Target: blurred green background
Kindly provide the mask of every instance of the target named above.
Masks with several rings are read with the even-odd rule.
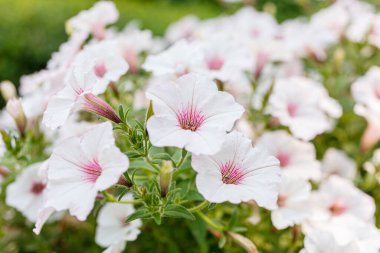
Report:
[[[61,43],[67,39],[64,29],[64,21],[75,15],[81,10],[90,8],[97,0],[0,0],[0,80],[11,80],[17,85],[21,75],[32,73],[45,67],[46,63],[52,52],[56,51]],[[116,26],[123,27],[129,20],[139,20],[143,28],[149,28],[157,35],[162,35],[169,24],[188,14],[194,14],[202,18],[207,18],[232,13],[242,5],[236,4],[224,4],[219,0],[116,0],[115,2],[120,13],[120,19]],[[275,14],[276,18],[280,21],[302,15],[308,16],[323,7],[330,4],[333,0],[245,0],[261,10],[265,10]],[[369,0],[379,6],[380,0]],[[0,108],[3,103],[0,99]]]

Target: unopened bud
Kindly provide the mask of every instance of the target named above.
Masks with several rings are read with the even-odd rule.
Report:
[[[90,93],[84,95],[84,98],[83,109],[87,111],[92,112],[100,116],[110,120],[117,124],[123,122],[115,112],[112,107],[100,98]]]
[[[258,253],[258,251],[256,247],[252,241],[248,239],[248,238],[236,233],[228,231],[228,234],[232,239],[249,253]]]
[[[7,80],[0,83],[0,88],[1,94],[6,101],[10,100],[11,99],[16,97],[17,93],[16,94],[16,89],[13,83]]]
[[[172,173],[173,169],[172,162],[170,161],[164,161],[160,170],[160,186],[161,196],[164,197],[166,196],[169,190],[171,184],[172,178]]]
[[[132,182],[131,182],[123,175],[121,176],[120,177],[118,181],[118,184],[121,185],[125,186],[129,188],[133,186]]]
[[[344,49],[340,48],[337,48],[334,53],[334,61],[336,70],[339,70],[345,59],[345,53]]]
[[[9,100],[8,101],[6,107],[7,112],[8,112],[15,121],[16,125],[21,134],[24,134],[26,129],[27,121],[21,102],[21,100],[17,98],[13,98]]]

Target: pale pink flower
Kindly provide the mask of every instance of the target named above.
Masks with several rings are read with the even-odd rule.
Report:
[[[278,119],[282,125],[288,126],[294,136],[306,140],[311,140],[317,135],[332,129],[333,125],[332,119],[340,117],[342,113],[342,110],[339,104],[329,96],[327,92],[321,84],[313,80],[303,77],[292,77],[287,79],[280,79],[276,81],[273,92],[270,97],[267,112]]]
[[[144,70],[151,72],[156,76],[165,75],[169,75],[179,77],[193,71],[198,69],[202,66],[204,57],[200,48],[195,44],[182,40],[177,42],[160,54],[148,56],[143,66]]]
[[[95,38],[99,40],[104,39],[105,35],[105,29],[107,25],[116,22],[119,16],[119,14],[113,1],[97,1],[91,9],[82,11],[76,16],[68,20],[66,24],[66,31],[70,34],[73,32],[83,32],[88,34],[92,34]]]
[[[19,211],[29,220],[33,222],[37,220],[38,212],[43,206],[43,197],[45,193],[46,184],[46,180],[41,174],[41,170],[47,163],[36,163],[29,166],[21,171],[20,175],[17,176],[16,180],[7,187],[6,194],[6,204],[15,208]]]
[[[271,212],[271,219],[274,226],[278,229],[283,229],[287,227],[292,226],[296,224],[301,224],[308,215],[308,211],[306,207],[308,198],[310,197],[311,185],[306,180],[293,178],[283,175],[277,202],[278,208]]]
[[[305,229],[308,230],[308,227],[318,227],[327,224],[336,218],[348,217],[360,220],[364,222],[371,223],[373,219],[375,211],[375,206],[374,199],[354,186],[352,182],[346,179],[336,176],[330,176],[327,180],[322,183],[317,191],[312,193],[310,200],[309,206],[311,214],[305,224]]]
[[[325,178],[332,175],[337,175],[347,179],[351,180],[355,177],[356,171],[356,165],[355,161],[351,158],[344,152],[333,148],[330,148],[325,152],[324,157],[322,163],[322,173]]]
[[[97,193],[107,189],[116,183],[121,175],[128,169],[129,162],[127,157],[116,147],[111,124],[107,122],[96,126],[82,136],[69,138],[61,142],[53,149],[53,153],[48,162],[48,179],[46,193],[46,200],[44,204],[44,210],[51,208],[57,211],[68,209],[71,215],[75,216],[80,220],[85,220],[93,207]]]
[[[134,206],[130,204],[114,203],[107,203],[100,211],[97,220],[96,237],[95,239],[96,243],[103,247],[107,247],[112,253],[112,248],[116,253],[116,249],[124,250],[127,241],[134,241],[140,233],[140,228],[142,224],[141,220],[138,219],[128,223],[126,221],[128,216],[135,212]],[[126,195],[122,200],[132,200],[132,195]]]
[[[212,154],[218,151],[225,139],[226,132],[231,130],[236,120],[242,116],[244,109],[242,106],[235,102],[233,96],[227,93],[218,91],[216,84],[203,76],[195,74],[188,74],[173,82],[164,83],[151,87],[147,92],[147,96],[153,103],[153,109],[155,114],[148,120],[147,127],[152,144],[156,146],[173,146],[185,149],[195,154]]]
[[[236,204],[244,201],[255,200],[258,205],[269,209],[273,209],[277,206],[276,202],[281,180],[278,160],[259,147],[252,147],[251,141],[238,132],[234,131],[229,134],[220,151],[213,155],[192,155],[192,166],[197,173],[196,181],[197,189],[204,197],[207,200],[214,203],[219,203],[227,201]]]
[[[319,180],[321,175],[321,164],[316,158],[316,152],[313,144],[296,139],[284,131],[275,131],[273,132],[266,132],[257,141],[256,145],[263,147],[272,155],[276,157],[280,162],[280,168],[282,169],[282,173],[288,176],[295,178]]]

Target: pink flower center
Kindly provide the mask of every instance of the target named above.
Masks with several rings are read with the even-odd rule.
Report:
[[[96,64],[94,67],[94,71],[96,76],[100,78],[102,78],[105,74],[107,71],[106,67],[104,63],[98,63],[100,64]]]
[[[30,189],[30,192],[36,195],[40,195],[43,191],[45,189],[46,185],[41,182],[33,182],[33,183]]]
[[[223,164],[220,168],[221,173],[222,177],[222,182],[226,184],[234,184],[236,185],[241,184],[244,178],[244,172],[241,166],[231,161],[226,162],[228,163]]]
[[[205,120],[205,118],[203,114],[198,110],[192,106],[189,106],[177,112],[177,117],[178,123],[182,129],[187,130],[196,131],[202,125]]]
[[[343,214],[347,209],[346,205],[340,200],[338,200],[334,202],[329,208],[329,210],[333,216],[337,216]]]
[[[280,167],[284,168],[285,167],[289,165],[290,160],[290,156],[288,154],[281,152],[279,153],[278,153],[276,157],[277,157],[277,158],[280,162]]]
[[[87,163],[83,166],[81,168],[85,175],[84,177],[86,181],[91,183],[95,183],[102,172],[102,169],[97,160],[93,160],[93,161]]]
[[[287,197],[285,195],[281,195],[281,193],[278,197],[277,203],[279,207],[283,207],[286,205]]]
[[[208,58],[207,65],[210,70],[219,70],[223,67],[224,63],[224,60],[220,57],[216,55],[211,58],[209,60]]]
[[[376,87],[378,88],[375,88],[375,94],[378,99],[380,99],[380,87]]]
[[[124,55],[123,53],[124,58],[127,62],[129,65],[129,71],[134,74],[136,74],[138,71],[138,58],[136,52],[131,48],[125,48],[124,51]]]
[[[298,108],[296,104],[292,103],[289,103],[287,106],[287,110],[290,117],[295,117],[297,113]]]
[[[93,25],[92,29],[92,33],[94,37],[98,40],[103,40],[105,37],[105,29],[103,24],[101,23],[97,23]]]

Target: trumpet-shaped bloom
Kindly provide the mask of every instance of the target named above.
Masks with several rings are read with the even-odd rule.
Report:
[[[88,34],[93,34],[94,37],[100,40],[105,38],[105,29],[106,25],[111,24],[117,21],[119,14],[114,3],[111,1],[98,1],[90,10],[81,11],[77,16],[73,17],[67,21],[66,25],[66,29],[69,34],[76,31],[84,32]]]
[[[285,175],[295,178],[310,179],[317,180],[321,177],[320,162],[316,160],[316,154],[313,144],[296,139],[284,131],[276,131],[274,132],[267,132],[263,134],[257,142],[258,147],[259,146],[265,147],[271,155],[275,156],[280,162],[280,167]]]
[[[107,122],[97,125],[82,136],[69,138],[61,142],[53,149],[53,153],[49,160],[48,179],[46,193],[46,202],[43,204],[45,209],[50,208],[59,211],[68,209],[71,215],[75,216],[80,220],[85,220],[92,209],[98,192],[105,190],[118,182],[120,176],[128,169],[129,162],[127,157],[116,147],[111,124]]]
[[[304,140],[311,140],[317,135],[329,130],[333,127],[331,119],[340,117],[342,113],[342,110],[340,106],[336,101],[329,97],[326,91],[321,84],[309,79],[302,77],[290,77],[292,78],[278,80],[275,84],[273,92],[270,97],[269,104],[267,112],[279,119],[281,124],[289,127],[293,135]]]
[[[278,229],[283,229],[290,226],[297,224],[301,224],[307,216],[307,209],[305,204],[308,199],[310,195],[311,190],[311,186],[306,180],[300,179],[291,178],[283,175],[277,203],[279,208],[271,212],[271,217],[273,225]]]
[[[331,175],[337,175],[348,179],[351,180],[355,177],[356,171],[356,165],[354,160],[347,156],[343,151],[332,148],[329,148],[326,152],[323,159],[322,164],[322,172],[324,177],[327,177]]]
[[[94,107],[95,96],[104,92],[110,82],[117,81],[128,69],[128,65],[116,47],[117,45],[111,42],[103,42],[92,46],[88,47],[78,55],[72,67],[67,74],[65,78],[65,87],[50,99],[46,110],[44,114],[43,123],[49,128],[54,129],[63,125],[69,116],[74,110],[85,109],[92,111],[104,110],[104,104],[97,103]]]
[[[251,141],[235,130],[229,134],[220,151],[213,155],[192,155],[192,166],[197,173],[196,182],[198,190],[204,197],[207,200],[214,203],[219,203],[227,201],[234,203],[238,203],[245,201],[254,200],[260,206],[270,209],[276,208],[276,202],[281,180],[280,176],[279,161],[275,158],[259,147],[252,147]]]
[[[38,212],[42,208],[43,204],[43,197],[45,192],[46,184],[46,179],[41,175],[41,170],[47,163],[35,163],[24,169],[14,182],[10,184],[7,188],[6,193],[6,203],[10,206],[14,207],[19,211],[29,220],[33,222],[37,220]]]
[[[100,210],[97,220],[96,238],[95,239],[98,244],[103,247],[107,247],[109,251],[113,252],[114,249],[116,252],[121,252],[125,247],[126,241],[134,241],[140,233],[140,229],[139,228],[142,224],[141,220],[135,220],[129,223],[125,223],[128,216],[135,212],[134,206],[130,204],[114,203],[108,203]],[[131,200],[132,196],[128,195],[123,198],[123,200]],[[115,250],[118,249],[121,251]]]
[[[156,146],[173,146],[183,148],[195,154],[212,154],[217,152],[220,148],[225,139],[226,131],[231,130],[236,120],[240,118],[244,112],[244,108],[233,100],[235,99],[230,94],[218,91],[216,84],[203,76],[195,74],[189,74],[180,78],[175,82],[160,84],[150,88],[147,92],[147,97],[152,100],[153,104],[154,115],[148,120],[147,127],[152,144]]]
[[[317,191],[312,193],[309,205],[311,214],[306,222],[305,227],[306,231],[309,226],[314,227],[322,226],[327,223],[336,218],[340,218],[344,217],[353,218],[370,224],[373,218],[375,211],[375,204],[373,198],[356,188],[351,181],[345,179],[337,176],[330,176],[327,180],[322,183]]]

